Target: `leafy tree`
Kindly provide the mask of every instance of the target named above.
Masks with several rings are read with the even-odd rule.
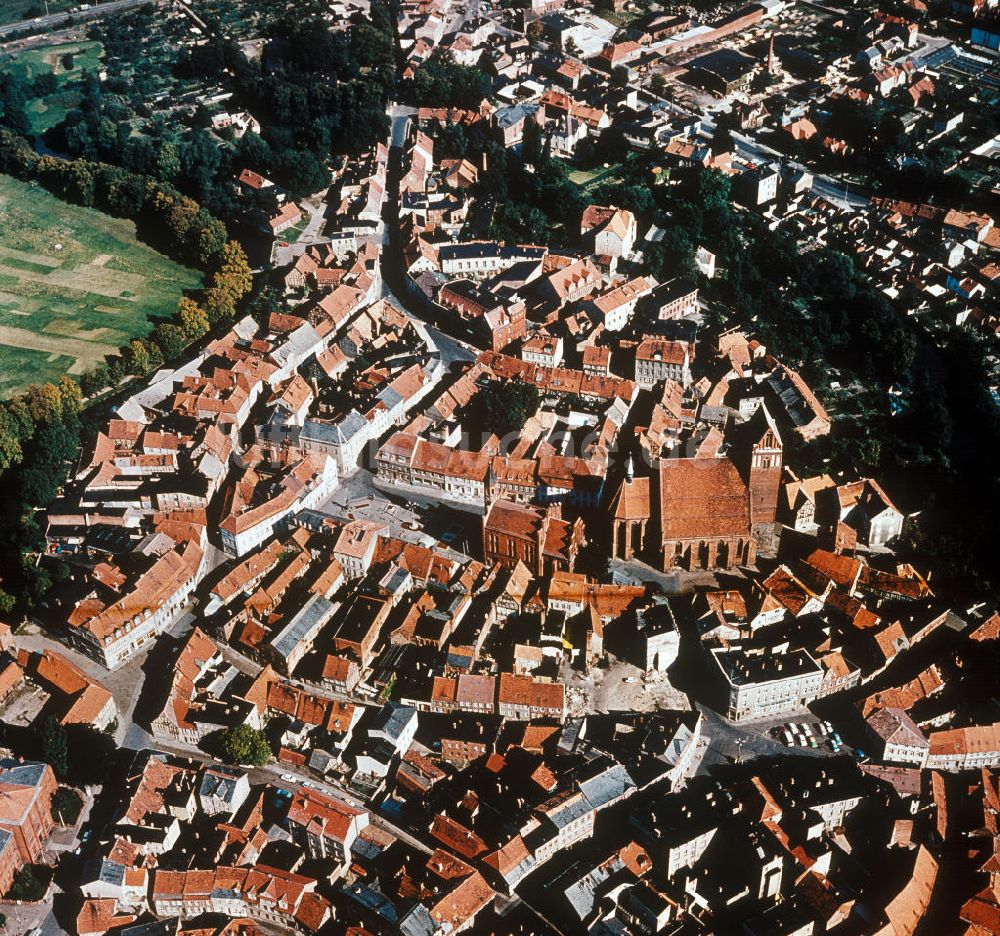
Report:
[[[45,97],[54,93],[58,90],[58,80],[53,72],[44,72],[34,77],[32,85],[32,89],[35,96],[40,97]]]
[[[201,129],[191,134],[189,140],[179,146],[180,169],[183,178],[193,186],[195,190],[202,198],[211,191],[215,176],[221,164],[219,145],[207,130]]]
[[[423,106],[441,107],[478,108],[484,98],[488,97],[492,84],[486,73],[476,67],[465,66],[455,63],[449,54],[437,51],[417,70],[413,80],[414,97]]]
[[[210,323],[214,325],[233,318],[236,311],[236,303],[232,293],[228,289],[218,286],[211,286],[205,293],[204,307]]]
[[[330,172],[324,160],[309,149],[287,149],[274,159],[274,177],[297,196],[308,195],[326,188],[330,183]]]
[[[82,390],[78,382],[68,375],[64,375],[59,381],[58,387],[64,419],[69,414],[78,414],[82,408]]]
[[[186,340],[191,341],[197,340],[206,334],[210,328],[208,317],[204,310],[195,302],[187,297],[182,297],[179,303],[178,314],[178,322]]]
[[[156,176],[166,181],[173,181],[179,176],[182,168],[180,156],[177,147],[171,142],[165,142],[160,147],[156,157],[155,170]]]
[[[157,325],[154,329],[152,336],[153,341],[161,353],[163,361],[168,362],[176,360],[182,356],[186,346],[186,340],[185,333],[181,327],[172,323],[166,322]]]
[[[59,466],[76,458],[79,453],[79,434],[74,432],[60,419],[45,426],[38,432],[34,449],[36,461],[40,464]]]
[[[697,178],[697,193],[700,202],[705,211],[723,209],[729,206],[731,198],[731,185],[729,177],[720,171],[713,169],[699,171]]]
[[[241,246],[236,241],[227,241],[222,250],[221,261],[213,279],[213,285],[227,289],[237,302],[251,291],[253,284],[253,279],[246,255]]]
[[[487,433],[494,433],[501,438],[520,431],[527,420],[537,412],[540,400],[540,392],[535,385],[518,380],[511,382],[492,382],[478,392],[473,402],[473,406],[477,424]]]
[[[62,398],[59,388],[51,383],[31,385],[23,396],[23,401],[34,425],[49,423],[59,418],[62,412]]]
[[[35,870],[27,865],[20,868],[14,878],[10,890],[6,896],[11,899],[32,902],[40,901],[45,895],[47,890],[47,884],[41,880]]]
[[[49,505],[57,496],[61,479],[59,474],[53,466],[42,464],[27,467],[23,470],[21,478],[21,488],[22,504],[41,507]]]
[[[98,363],[89,368],[80,375],[80,387],[85,396],[90,397],[100,392],[110,385],[110,372],[106,363]]]
[[[51,807],[51,814],[54,820],[65,826],[73,826],[78,818],[83,807],[83,802],[79,794],[73,789],[66,787],[59,787],[53,796]]]
[[[664,234],[660,241],[649,245],[643,252],[652,275],[658,279],[667,279],[680,275],[689,275],[695,269],[694,260],[694,247],[686,230],[681,226],[671,225],[664,229]]]
[[[12,465],[20,462],[22,455],[21,439],[17,422],[13,416],[4,408],[0,408],[0,471],[4,471]]]
[[[129,373],[137,375],[144,375],[151,370],[151,361],[149,347],[143,339],[133,339],[123,350],[123,361]]]
[[[52,768],[57,777],[61,780],[66,778],[69,769],[68,752],[68,745],[66,729],[59,723],[53,715],[47,715],[44,720],[41,729],[41,737],[42,757]]]
[[[0,588],[0,614],[6,615],[11,613],[14,609],[16,605],[16,598],[12,595]]]
[[[28,81],[8,69],[0,74],[0,125],[20,134],[30,133],[30,125],[25,108],[31,97]]]
[[[262,766],[270,760],[272,752],[264,733],[247,725],[239,725],[234,727],[222,729],[216,739],[216,749],[219,757],[227,763],[254,766]]]

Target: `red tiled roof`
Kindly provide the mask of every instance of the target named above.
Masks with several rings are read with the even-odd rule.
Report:
[[[750,506],[748,489],[730,459],[664,459],[660,468],[660,503],[663,540],[708,539],[750,535]]]

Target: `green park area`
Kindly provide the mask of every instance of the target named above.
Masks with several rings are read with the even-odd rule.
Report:
[[[55,381],[65,373],[76,375],[134,337],[147,335],[157,318],[173,316],[182,291],[199,287],[201,275],[174,262],[137,240],[134,223],[60,201],[42,188],[0,174],[0,397],[7,397],[33,383]]]
[[[34,84],[41,77],[42,83],[36,84],[36,93],[25,109],[34,132],[41,133],[62,121],[70,111],[79,105],[81,98],[80,79],[86,72],[95,72],[100,68],[102,51],[101,43],[93,41],[79,41],[68,43],[41,45],[14,52],[4,64]]]

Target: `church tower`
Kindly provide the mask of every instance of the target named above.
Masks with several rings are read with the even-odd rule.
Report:
[[[775,523],[779,495],[782,478],[783,446],[779,432],[765,405],[762,404],[748,423],[749,461],[747,481],[750,495],[751,522],[754,529],[763,531]]]
[[[781,67],[779,62],[775,55],[774,40],[774,34],[772,33],[769,40],[767,62],[767,73],[773,76],[779,76],[781,72]]]

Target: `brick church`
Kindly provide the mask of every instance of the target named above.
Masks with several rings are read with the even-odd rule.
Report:
[[[665,571],[675,568],[715,570],[754,564],[758,548],[773,542],[782,468],[782,441],[773,420],[763,404],[750,420],[732,429],[717,450],[699,448],[696,456],[659,458],[650,477],[635,477],[630,463],[625,479],[609,504],[614,556],[627,559],[640,554],[656,559]]]

